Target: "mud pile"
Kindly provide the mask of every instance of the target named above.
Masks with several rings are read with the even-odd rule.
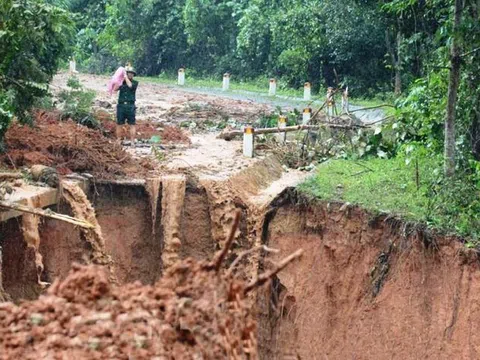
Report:
[[[189,138],[179,127],[173,126],[165,126],[163,130],[162,136],[162,140],[165,142],[170,143],[181,143],[190,144],[191,142]]]
[[[78,359],[257,359],[256,322],[252,314],[251,305],[245,296],[246,285],[229,274],[221,271],[217,273],[210,263],[188,260],[177,263],[166,271],[162,279],[155,286],[143,286],[138,283],[117,287],[110,283],[105,268],[94,266],[84,267],[76,265],[64,281],[54,283],[45,296],[41,296],[37,301],[23,303],[19,306],[9,303],[0,304],[0,359],[72,358]]]
[[[18,167],[39,164],[50,166],[55,166],[60,173],[80,172],[88,172],[103,178],[109,178],[115,176],[122,176],[130,174],[146,174],[152,167],[145,158],[140,165],[134,159],[113,141],[105,137],[100,131],[81,126],[71,121],[57,122],[45,120],[44,116],[39,116],[35,123],[36,127],[24,126],[17,124],[12,125],[6,133],[5,140],[8,152],[0,157],[0,163],[10,167]]]

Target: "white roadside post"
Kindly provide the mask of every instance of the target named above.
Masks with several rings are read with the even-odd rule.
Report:
[[[223,91],[227,91],[229,90],[230,80],[230,75],[229,73],[225,73],[223,77],[223,85],[222,87]]]
[[[287,117],[283,115],[280,115],[278,119],[278,127],[279,129],[283,129],[286,128],[287,124]],[[281,142],[285,143],[286,141],[286,132],[281,133],[277,134],[277,138],[279,142]]]
[[[303,125],[307,125],[310,121],[311,117],[311,108],[305,108],[303,111],[303,116],[302,123]]]
[[[269,83],[269,96],[275,96],[276,94],[276,79],[272,78]]]
[[[254,156],[254,129],[252,126],[248,125],[244,128],[243,147],[243,153],[245,157],[253,158]]]
[[[178,85],[183,86],[185,85],[185,70],[184,68],[180,68],[178,71]]]
[[[343,90],[342,97],[342,113],[350,114],[349,113],[349,107],[348,90],[348,85],[344,91]]]
[[[304,85],[304,100],[306,101],[310,101],[311,99],[311,84],[308,82],[307,81]]]
[[[76,63],[74,58],[72,57],[70,61],[69,62],[69,70],[70,74],[74,74],[77,73],[76,68]]]

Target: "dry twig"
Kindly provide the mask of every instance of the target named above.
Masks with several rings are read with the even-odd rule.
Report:
[[[229,268],[227,272],[227,275],[229,275],[233,272],[234,268],[238,265],[243,258],[248,255],[257,251],[262,250],[272,253],[279,253],[279,250],[270,248],[264,245],[262,245],[247,250],[239,254],[235,260],[232,263]]]
[[[254,280],[246,286],[244,292],[246,294],[252,290],[264,284],[285,268],[286,266],[303,255],[303,249],[296,250],[297,251],[281,261],[275,268],[270,271],[265,273],[258,276],[256,280]]]
[[[233,226],[232,227],[228,238],[223,249],[221,251],[216,257],[208,266],[207,268],[210,269],[214,270],[218,272],[220,268],[222,263],[226,256],[232,244],[235,237],[236,232],[239,226],[240,218],[240,210],[237,210],[235,214]]]

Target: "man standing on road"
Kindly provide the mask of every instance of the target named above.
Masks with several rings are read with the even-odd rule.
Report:
[[[139,83],[133,79],[136,74],[135,70],[130,65],[125,68],[126,72],[123,83],[117,90],[119,90],[119,95],[117,109],[117,116],[116,137],[121,140],[124,126],[126,122],[130,127],[129,132],[131,143],[134,147],[135,143],[136,130],[135,127],[136,121],[135,116],[136,108],[135,104],[136,98],[136,91]]]

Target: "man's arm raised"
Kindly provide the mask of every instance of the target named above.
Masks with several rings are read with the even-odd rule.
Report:
[[[132,83],[128,77],[127,73],[126,75],[125,73],[124,78],[126,83],[129,88],[132,88]]]

